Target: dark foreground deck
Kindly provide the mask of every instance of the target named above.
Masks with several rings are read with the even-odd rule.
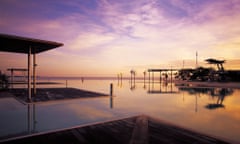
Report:
[[[229,143],[212,137],[188,130],[177,126],[171,125],[150,117],[146,116],[137,116],[135,117],[127,118],[118,120],[101,123],[96,124],[77,127],[58,131],[51,132],[47,133],[37,134],[30,136],[14,139],[8,141],[2,142],[8,144],[12,143],[19,144],[31,144],[29,143],[40,144],[50,143],[53,144],[58,143],[69,144],[67,143],[76,144],[80,143],[83,144],[156,144],[160,143],[173,144],[225,144]]]
[[[32,102],[44,102],[56,100],[62,100],[78,98],[85,98],[94,97],[107,96],[107,94],[100,93],[83,90],[74,88],[39,88],[38,87],[36,96],[32,96]],[[28,103],[28,94],[27,89],[14,89],[10,90],[11,95],[12,94],[18,99],[23,101],[24,102]]]

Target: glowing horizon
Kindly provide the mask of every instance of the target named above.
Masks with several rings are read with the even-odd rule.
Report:
[[[131,1],[121,0],[110,0],[50,1],[43,1],[39,2],[30,0],[16,1],[2,0],[0,3],[0,33],[10,34],[60,42],[65,44],[63,47],[37,55],[38,59],[38,75],[49,76],[68,76],[109,75],[114,76],[120,72],[127,76],[132,68],[140,73],[149,68],[182,68],[184,62],[184,67],[195,67],[195,55],[198,51],[198,59],[199,65],[207,66],[203,60],[210,57],[226,60],[225,69],[240,69],[240,60],[238,56],[240,52],[240,2],[235,0],[218,0],[214,1],[208,0],[194,1],[172,0],[135,0]],[[26,67],[26,55],[14,54],[0,52],[0,70],[5,70],[10,67]],[[18,60],[23,58],[23,62]]]

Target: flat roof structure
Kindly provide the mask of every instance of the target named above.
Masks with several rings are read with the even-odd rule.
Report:
[[[33,85],[34,95],[36,95],[36,65],[37,67],[36,60],[36,54],[49,50],[62,46],[64,45],[61,43],[50,41],[37,39],[25,37],[17,36],[13,35],[3,34],[0,33],[0,51],[4,52],[19,53],[28,54],[28,69],[27,67],[28,75],[28,98],[31,103],[31,83],[32,79],[31,75],[33,75],[33,81]],[[32,73],[31,59],[31,55],[33,55],[33,74]]]
[[[11,68],[7,69],[7,71],[27,71],[27,69],[21,68]]]
[[[39,53],[56,48],[64,45],[61,43],[50,41],[43,40],[31,38],[24,37],[11,35],[5,34],[1,34],[0,32],[0,51],[18,53],[23,53],[28,54],[29,52],[29,46],[32,49],[31,54],[35,54]]]
[[[171,73],[171,84],[172,82],[172,73],[173,71],[177,71],[180,69],[174,69],[170,68],[172,69],[148,69],[149,77],[149,83],[151,79],[150,73],[152,73],[152,81],[154,84],[154,73],[158,72],[157,73],[159,72],[160,74],[160,81],[161,83],[162,79],[161,73],[163,72],[167,72],[170,71]]]
[[[206,61],[210,64],[221,64],[225,63],[225,60],[219,60],[211,58],[204,60]]]
[[[148,69],[148,72],[156,72],[169,71],[178,71],[180,69]]]

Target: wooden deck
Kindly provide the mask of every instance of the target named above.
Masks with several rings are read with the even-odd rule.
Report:
[[[32,102],[44,102],[58,100],[62,100],[80,98],[98,97],[103,96],[109,96],[106,94],[100,93],[83,90],[74,88],[38,88],[37,90],[37,94],[36,96],[32,96]],[[24,101],[22,102],[28,103],[28,96],[27,89],[13,89],[9,91],[12,94],[18,99]]]
[[[49,143],[53,144],[57,143],[66,144],[70,143],[73,144],[119,144],[156,144],[160,143],[181,144],[225,144],[229,143],[222,140],[217,139],[213,137],[202,134],[185,129],[174,125],[168,124],[153,118],[147,116],[141,115],[142,116],[137,116],[118,120],[100,123],[91,125],[81,126],[73,128],[57,131],[47,133],[37,134],[20,138],[18,138],[6,141],[1,142],[7,144],[13,143],[18,144],[28,144],[32,143],[37,144],[42,144]]]

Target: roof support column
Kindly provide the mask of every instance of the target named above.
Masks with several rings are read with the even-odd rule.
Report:
[[[33,96],[36,96],[36,65],[37,67],[36,60],[36,55],[35,50],[34,48],[33,59]]]
[[[11,71],[11,89],[13,89],[13,69],[9,70]]]
[[[31,102],[31,46],[29,46],[28,57],[28,101]]]
[[[148,84],[148,91],[150,91],[150,71],[148,70],[149,77]]]

